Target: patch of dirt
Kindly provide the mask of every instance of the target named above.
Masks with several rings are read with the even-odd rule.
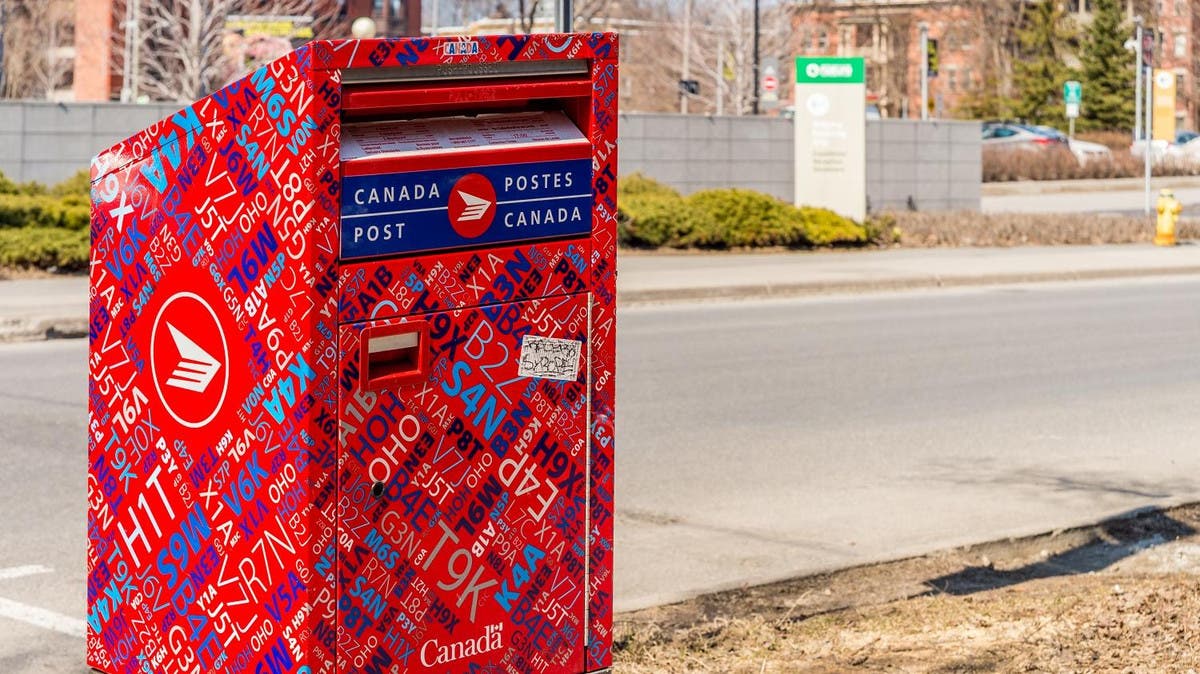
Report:
[[[776,584],[704,596],[691,601],[619,615],[616,620],[614,657],[616,673],[669,672],[1142,672],[1197,672],[1200,658],[1200,504],[1165,510],[1144,511],[1089,527],[1028,538],[986,544]]]

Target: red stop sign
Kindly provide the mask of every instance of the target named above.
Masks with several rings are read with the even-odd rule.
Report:
[[[767,74],[762,79],[762,89],[768,93],[777,91],[779,83],[778,79],[775,75]]]

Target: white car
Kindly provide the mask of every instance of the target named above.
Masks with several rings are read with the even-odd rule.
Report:
[[[1103,161],[1111,160],[1112,156],[1111,150],[1106,146],[1102,144],[1074,139],[1069,139],[1069,149],[1081,165],[1089,162],[1098,160]]]

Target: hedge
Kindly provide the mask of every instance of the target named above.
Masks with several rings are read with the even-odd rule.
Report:
[[[89,232],[86,228],[81,230],[45,227],[26,227],[11,229],[0,229],[0,266],[6,267],[33,268],[73,272],[86,271],[88,265],[89,245]]]
[[[90,220],[90,206],[87,198],[73,195],[62,197],[46,195],[11,194],[0,194],[0,229],[30,227],[62,228],[73,230],[87,230]]]
[[[820,246],[864,245],[871,239],[866,228],[829,210],[809,207],[798,208],[765,194],[743,189],[711,189],[684,197],[675,190],[640,174],[635,174],[622,179],[618,185],[618,218],[619,240],[627,246],[650,248],[664,247],[722,249],[752,247],[775,247],[806,248]]]

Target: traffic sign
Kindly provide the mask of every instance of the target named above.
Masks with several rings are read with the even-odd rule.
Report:
[[[779,104],[779,90],[780,86],[779,75],[779,60],[774,57],[763,58],[759,83],[759,101],[762,107],[767,110],[775,109]]]

